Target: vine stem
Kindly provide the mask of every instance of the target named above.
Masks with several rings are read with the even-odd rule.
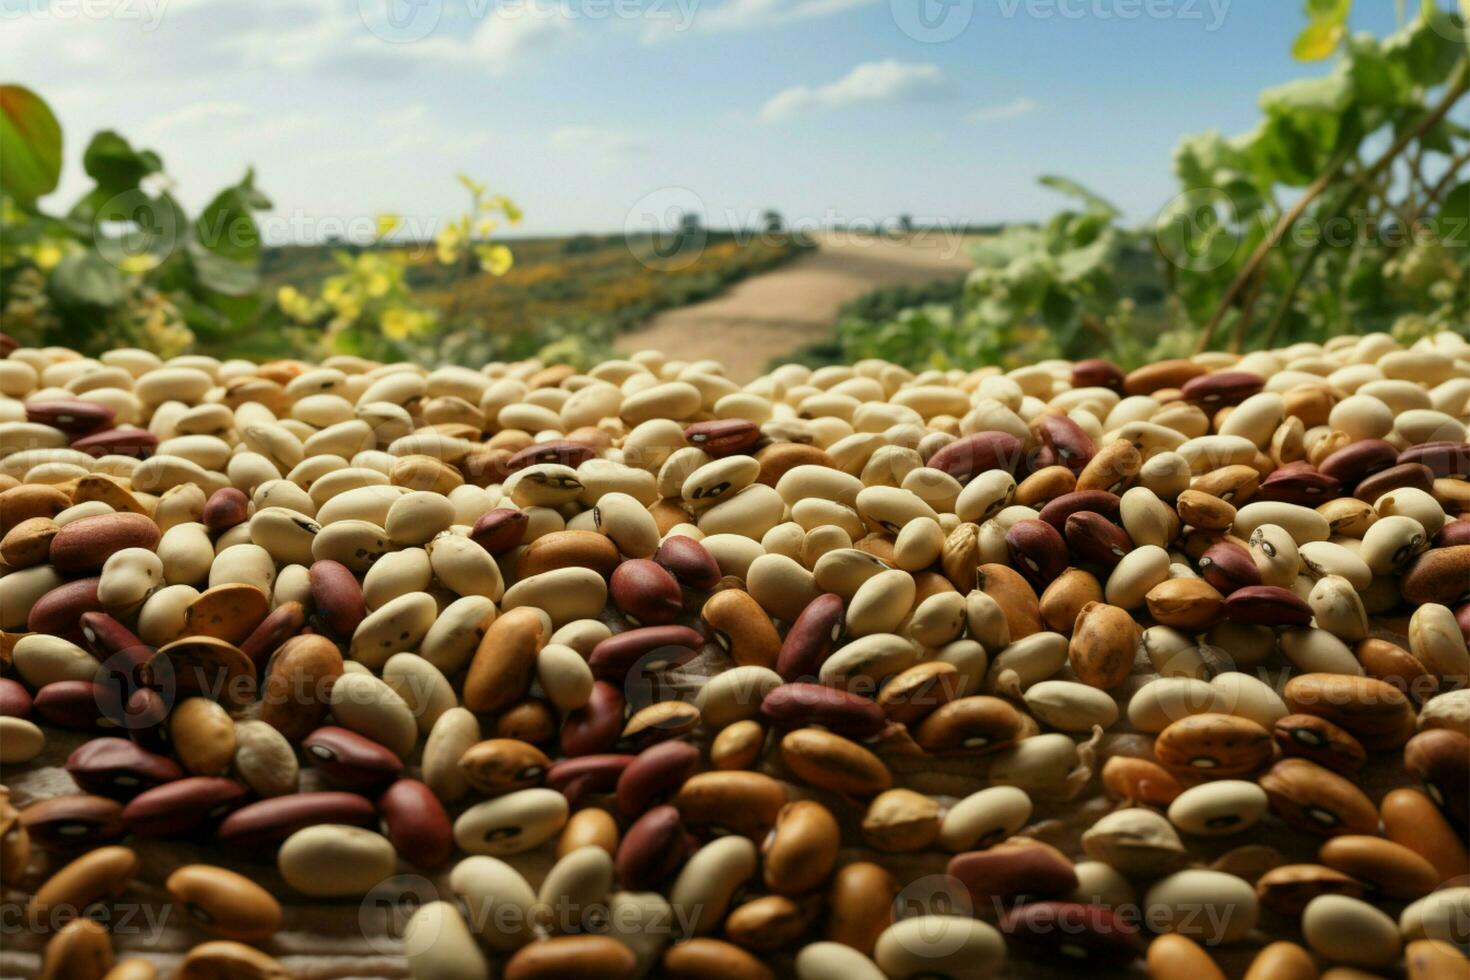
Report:
[[[1258,270],[1290,229],[1341,173],[1351,155],[1351,150],[1344,150],[1335,156],[1325,172],[1308,187],[1301,197],[1278,221],[1258,246],[1228,287],[1216,311],[1202,332],[1197,347],[1197,353],[1209,348],[1222,321],[1239,299],[1242,292],[1253,280]],[[1439,123],[1470,86],[1470,60],[1462,58],[1437,106],[1415,126],[1402,134],[1359,178],[1363,181],[1372,181],[1395,161],[1404,149]]]

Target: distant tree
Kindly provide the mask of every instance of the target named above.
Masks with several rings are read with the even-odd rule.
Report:
[[[778,233],[782,231],[784,227],[784,222],[781,214],[777,211],[773,209],[768,209],[762,213],[762,221],[764,226],[764,230],[768,233]]]
[[[682,213],[679,224],[680,233],[684,236],[696,235],[700,232],[702,225],[702,220],[700,215],[694,212],[687,212]]]
[[[906,234],[912,233],[915,229],[914,221],[911,215],[907,214],[902,214],[898,219],[900,230]]]

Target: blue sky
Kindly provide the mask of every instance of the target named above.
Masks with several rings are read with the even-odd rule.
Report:
[[[87,135],[106,126],[160,152],[184,202],[196,206],[254,163],[260,185],[278,205],[266,228],[276,242],[362,231],[379,210],[403,213],[411,228],[427,228],[461,208],[463,191],[452,177],[462,171],[515,198],[526,212],[525,232],[614,231],[665,205],[701,208],[712,225],[728,225],[772,207],[806,224],[874,221],[905,212],[922,221],[994,222],[1042,217],[1058,202],[1034,182],[1044,172],[1071,175],[1117,202],[1136,221],[1150,217],[1171,195],[1170,151],[1180,134],[1214,128],[1233,134],[1253,126],[1259,89],[1326,68],[1295,64],[1288,49],[1304,18],[1293,0],[501,0],[213,0],[0,0],[0,74],[35,88],[53,104],[67,133],[67,173],[55,203],[67,204],[88,185],[78,162]],[[1357,0],[1353,27],[1385,33],[1395,25],[1393,0]],[[928,4],[930,32],[915,18],[919,3]],[[389,4],[402,26],[383,20]]]

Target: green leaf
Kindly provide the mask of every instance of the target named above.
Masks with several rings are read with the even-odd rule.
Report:
[[[157,154],[148,150],[135,150],[124,137],[110,130],[97,133],[89,143],[83,157],[84,171],[97,182],[98,189],[111,196],[135,189],[144,178],[162,170],[162,162]]]
[[[1387,57],[1401,65],[1415,83],[1422,86],[1436,86],[1446,81],[1466,49],[1463,22],[1454,20],[1456,15],[1442,10],[1430,0],[1427,1],[1421,13],[1414,21],[1384,40],[1383,49]]]
[[[1357,100],[1362,104],[1380,106],[1397,105],[1412,100],[1414,84],[1402,62],[1390,58],[1375,38],[1368,34],[1358,34],[1350,38],[1348,46],[1348,70]]]
[[[55,189],[59,180],[62,158],[62,133],[59,123],[44,100],[28,89],[17,85],[0,85],[0,159],[4,160],[0,173],[0,190],[23,207],[32,207],[37,199]]]
[[[1309,23],[1298,36],[1292,46],[1292,56],[1299,61],[1308,62],[1324,60],[1332,55],[1346,34],[1346,28],[1343,23],[1326,19],[1315,19]]]
[[[49,294],[58,305],[69,310],[89,309],[94,310],[106,309],[122,302],[126,294],[126,282],[120,271],[95,252],[83,252],[64,257],[52,271],[47,284]]]
[[[253,266],[258,263],[261,250],[259,230],[253,216],[254,211],[269,208],[271,203],[254,186],[254,172],[251,168],[239,184],[221,191],[203,210],[194,224],[194,244],[190,253],[197,256],[201,249],[214,258]],[[201,282],[214,273],[207,272],[201,275]],[[226,285],[235,280],[232,274],[226,277]],[[230,292],[229,288],[219,288],[223,292]]]
[[[1089,190],[1070,178],[1046,174],[1038,179],[1039,184],[1058,192],[1081,200],[1092,210],[1115,216],[1121,213],[1110,202]]]

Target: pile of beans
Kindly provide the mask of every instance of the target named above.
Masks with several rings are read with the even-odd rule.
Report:
[[[0,873],[11,936],[57,980],[148,980],[160,967],[137,954],[115,960],[108,912],[161,886],[192,936],[170,975],[185,979],[290,977],[282,935],[296,907],[333,902],[350,925],[364,896],[408,872],[438,881],[443,893],[407,919],[398,964],[420,980],[571,978],[973,978],[1141,970],[1156,978],[1466,978],[1470,920],[1467,800],[1470,796],[1470,343],[1446,334],[1406,349],[1381,334],[1243,355],[1209,354],[1124,371],[1104,360],[917,374],[888,363],[779,368],[742,387],[717,364],[645,352],[586,371],[532,363],[428,369],[345,357],[257,364],[116,350],[97,358],[0,342],[0,764]],[[176,842],[220,862],[153,867],[149,840]]]

